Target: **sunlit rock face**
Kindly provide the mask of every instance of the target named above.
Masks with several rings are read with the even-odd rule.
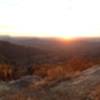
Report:
[[[30,100],[33,100],[33,98],[38,98],[35,100],[45,100],[46,97],[48,100],[52,100],[54,98],[56,100],[67,100],[65,99],[74,100],[82,100],[87,99],[92,100],[100,100],[95,98],[99,98],[99,92],[100,94],[99,88],[100,80],[99,75],[100,77],[100,65],[94,66],[86,70],[85,70],[78,75],[74,77],[69,80],[68,79],[64,80],[60,81],[62,82],[57,83],[50,81],[47,82],[49,83],[46,83],[47,81],[38,76],[30,76],[22,77],[21,79],[14,81],[10,81],[7,85],[7,83],[0,84],[1,85],[3,89],[0,89],[0,91],[14,91],[14,93],[12,96],[10,93],[4,97],[3,96],[3,100],[7,100],[8,97],[11,98],[13,97],[13,100],[16,100],[16,96],[19,96],[19,100],[21,100],[23,96],[24,100],[27,100],[27,98],[31,98]],[[56,82],[58,82],[57,80]],[[51,83],[51,87],[50,85]],[[36,87],[37,85],[37,89]],[[26,98],[24,98],[25,96]],[[44,84],[46,85],[43,85]]]

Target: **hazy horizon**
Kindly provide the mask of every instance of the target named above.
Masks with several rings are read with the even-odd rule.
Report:
[[[52,36],[46,35],[48,36],[44,35],[43,36],[39,35],[21,35],[23,34],[18,35],[6,34],[7,33],[1,34],[0,32],[0,37],[18,37],[31,38],[58,38],[67,39],[71,39],[84,38],[100,38],[99,34],[98,36],[67,36],[69,37],[65,36],[66,37],[62,36]]]

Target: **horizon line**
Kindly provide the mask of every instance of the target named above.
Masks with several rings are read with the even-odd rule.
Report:
[[[65,37],[53,36],[16,36],[12,35],[14,36],[10,35],[5,35],[7,34],[3,35],[0,35],[0,37],[5,37],[18,38],[38,38],[43,39],[41,38],[46,39],[95,39],[100,38],[100,36],[82,36],[68,37],[69,38]]]

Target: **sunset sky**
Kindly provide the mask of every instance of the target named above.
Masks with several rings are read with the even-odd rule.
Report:
[[[22,36],[36,36],[45,37],[43,36],[50,37],[73,37],[88,36],[97,37],[95,36],[100,36],[100,0],[0,0],[0,35]]]

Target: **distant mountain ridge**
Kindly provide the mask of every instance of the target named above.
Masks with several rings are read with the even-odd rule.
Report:
[[[28,48],[28,47],[18,45],[8,42],[4,41],[0,41],[0,57],[3,57],[9,60],[7,61],[10,62],[10,61],[13,62],[17,63],[17,62],[21,63],[22,61],[22,63],[26,62],[30,60],[31,62],[32,58],[31,57],[35,58],[33,57],[38,56],[46,54],[46,52],[36,48],[32,47]]]
[[[50,63],[66,62],[67,64],[69,57],[70,59],[72,58],[74,59],[79,58],[90,59],[99,59],[100,55],[100,40],[99,38],[87,39],[80,39],[70,42],[63,42],[57,39],[51,39],[45,38],[47,39],[41,38],[43,39],[39,38],[16,38],[5,36],[1,37],[0,38],[0,43],[1,45],[0,50],[2,50],[1,52],[1,56],[2,54],[12,61],[12,60],[16,62],[16,61],[20,62],[22,61],[23,63],[28,61],[29,63],[30,61],[34,63],[37,62],[45,63],[52,62]]]
[[[68,42],[69,41],[64,41],[62,38],[62,40],[58,38],[45,38],[31,37],[16,37],[4,36],[0,36],[0,40],[6,41],[20,45],[29,46],[40,47],[38,46],[43,47],[41,46],[45,47],[49,46],[48,45],[52,47],[53,46],[58,46],[56,47],[61,46],[61,47],[69,44],[74,44],[78,42],[85,43],[100,43],[100,38],[76,38],[75,40]]]

